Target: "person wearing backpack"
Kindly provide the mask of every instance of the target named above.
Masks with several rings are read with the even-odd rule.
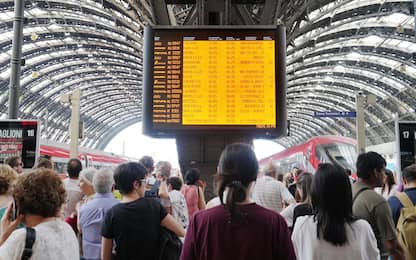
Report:
[[[356,164],[358,181],[352,185],[353,207],[353,215],[361,219],[367,220],[370,224],[377,240],[377,245],[380,251],[381,260],[387,260],[390,255],[393,260],[404,260],[405,258],[403,250],[398,240],[389,205],[385,199],[381,195],[376,193],[373,189],[379,187],[383,184],[384,174],[386,167],[386,160],[379,154],[375,152],[367,152],[359,155]]]
[[[396,195],[389,198],[388,202],[392,211],[393,220],[397,228],[398,234],[398,238],[405,251],[406,255],[406,259],[416,259],[416,164],[413,164],[405,168],[404,168],[402,172],[403,176],[404,192],[397,193]]]

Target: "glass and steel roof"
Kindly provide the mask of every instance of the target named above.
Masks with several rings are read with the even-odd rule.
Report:
[[[367,145],[393,141],[394,117],[396,113],[401,120],[416,120],[416,48],[414,6],[413,1],[363,0],[266,0],[257,4],[231,4],[227,14],[230,24],[285,24],[287,28],[287,77],[288,81],[287,102],[291,136],[276,140],[284,146],[296,144],[316,135],[334,134],[355,137],[355,118],[314,118],[313,113],[317,111],[354,111],[356,91],[375,94],[377,98],[376,104],[367,106],[365,111]],[[196,4],[167,5],[163,0],[29,0],[25,4],[25,16],[23,50],[25,64],[22,68],[20,108],[20,118],[38,118],[43,120],[43,137],[63,142],[69,142],[67,131],[70,118],[70,107],[60,102],[60,96],[77,88],[82,89],[81,115],[86,133],[81,145],[93,148],[103,148],[121,130],[141,120],[142,70],[142,41],[143,27],[147,24],[160,24],[184,25],[197,24],[201,8]],[[10,62],[13,33],[14,1],[0,0],[0,118],[6,118],[10,75]]]

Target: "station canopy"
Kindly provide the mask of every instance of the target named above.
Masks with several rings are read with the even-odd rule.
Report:
[[[355,111],[355,98],[358,91],[376,96],[376,103],[366,105],[365,112],[367,146],[394,140],[394,116],[404,121],[416,121],[416,47],[414,5],[413,1],[365,0],[278,0],[246,1],[232,0],[227,2],[227,17],[229,24],[248,25],[284,24],[287,29],[287,105],[290,124],[290,136],[281,138],[277,142],[287,147],[304,141],[315,135],[341,135],[355,138],[355,118],[314,117],[314,112],[335,111]],[[143,27],[148,24],[197,25],[201,20],[202,1],[126,0],[55,0],[47,1],[25,0],[23,52],[24,64],[22,68],[19,119],[40,119],[42,123],[42,138],[69,143],[68,128],[71,114],[69,105],[60,102],[61,96],[78,88],[82,89],[81,112],[85,133],[81,146],[102,149],[123,129],[141,121]],[[7,118],[14,11],[14,1],[0,0],[0,119]]]

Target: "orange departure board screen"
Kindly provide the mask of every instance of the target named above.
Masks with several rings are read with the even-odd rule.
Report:
[[[143,115],[144,133],[153,136],[167,136],[208,131],[246,131],[261,137],[275,137],[283,133],[286,125],[285,94],[285,48],[284,31],[283,27],[255,28],[198,28],[146,27],[145,32],[144,65],[144,86]]]
[[[183,41],[182,108],[182,124],[187,125],[258,125],[272,127],[276,127],[275,98],[275,68],[274,55],[275,43],[271,38],[262,40],[228,40]]]

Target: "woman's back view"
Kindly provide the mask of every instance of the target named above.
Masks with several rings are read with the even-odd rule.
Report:
[[[368,222],[355,219],[352,214],[352,197],[351,186],[348,178],[343,169],[326,163],[327,164],[320,164],[313,178],[311,190],[313,212],[314,216],[306,216],[298,218],[294,227],[292,238],[296,253],[297,259],[308,260],[371,260],[380,258],[375,237]]]
[[[218,167],[219,195],[222,205],[203,211],[197,212],[188,227],[181,259],[183,260],[194,259],[204,260],[241,259],[289,259],[296,259],[286,222],[279,214],[261,207],[250,201],[248,191],[257,177],[258,165],[257,160],[250,146],[243,144],[233,144],[227,146],[221,155]],[[222,200],[225,189],[227,191],[225,201]]]
[[[188,209],[189,219],[197,212],[200,210],[205,209],[205,200],[203,192],[201,188],[198,184],[200,177],[199,171],[195,168],[192,168],[186,171],[185,178],[185,186],[184,184],[180,192],[184,195]]]
[[[153,198],[145,198],[145,177],[147,173],[143,165],[135,162],[128,163],[119,165],[115,170],[114,177],[115,182],[123,197],[120,203],[112,207],[106,214],[101,231],[102,237],[102,247],[101,252],[103,260],[115,259],[112,257],[113,241],[115,242],[116,259],[124,260],[139,259],[155,259],[160,250],[158,242],[160,237],[160,227],[162,226],[172,231],[179,236],[183,236],[184,231],[181,225],[174,220],[172,216],[168,214],[160,202]]]
[[[199,210],[198,203],[199,199],[198,194],[198,187],[195,185],[184,185],[181,190],[181,193],[184,195],[188,209],[189,218],[190,218]]]
[[[293,233],[293,242],[295,246],[298,259],[313,259],[326,260],[335,259],[368,260],[379,259],[376,241],[370,226],[365,220],[358,220],[350,224],[345,224],[346,234],[348,239],[348,243],[342,246],[336,246],[325,240],[316,238],[317,226],[312,216],[304,216],[298,218]]]

